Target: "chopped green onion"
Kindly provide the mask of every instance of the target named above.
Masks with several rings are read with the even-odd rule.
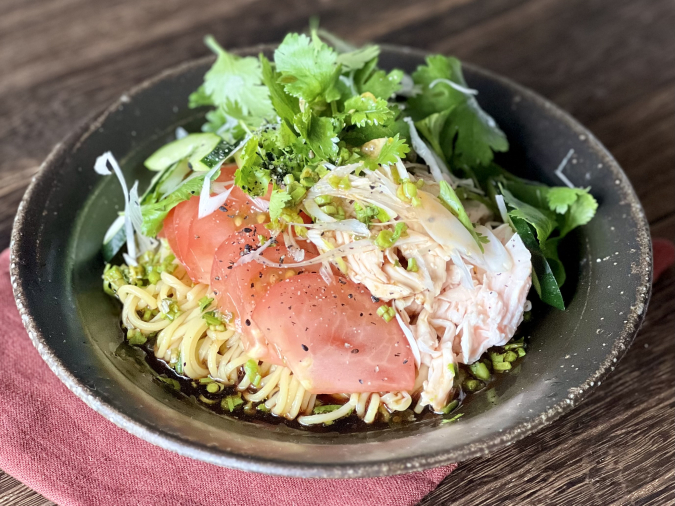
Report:
[[[147,337],[143,335],[141,331],[136,329],[129,329],[127,332],[127,337],[129,345],[141,345],[146,343]]]
[[[490,377],[490,373],[487,367],[483,362],[477,361],[469,366],[469,370],[474,377],[485,382],[489,381]]]
[[[381,317],[387,322],[391,321],[395,316],[396,315],[395,311],[392,307],[385,305],[381,305],[377,310],[377,314]]]
[[[317,205],[321,206],[325,205],[330,204],[333,200],[332,196],[326,195],[320,195],[322,196],[315,197],[314,200]]]
[[[504,354],[500,354],[492,352],[489,355],[494,367],[495,362],[496,363],[500,363],[504,362]]]
[[[207,377],[203,378],[200,378],[199,381],[200,384],[209,384],[214,382],[213,378]]]
[[[222,384],[213,382],[214,383],[209,383],[206,388],[207,392],[214,394],[220,392],[224,387]]]
[[[517,348],[516,351],[519,357],[522,357],[526,355],[526,353],[525,349],[521,348]]]
[[[504,355],[504,361],[510,363],[510,362],[514,362],[518,357],[517,353],[513,351],[507,351]]]
[[[266,413],[270,411],[268,407],[263,403],[259,404],[258,404],[256,408],[259,411],[264,412]]]
[[[507,371],[511,369],[511,363],[507,362],[493,362],[493,367],[496,372],[502,372]]]
[[[455,399],[448,404],[442,409],[442,413],[447,414],[451,412],[458,407],[459,403],[459,400]]]
[[[223,410],[227,410],[232,413],[236,407],[244,403],[244,402],[241,398],[241,394],[237,392],[237,394],[229,396],[225,398],[221,401],[221,406]]]
[[[223,327],[224,331],[224,325],[221,319],[217,316],[216,311],[210,311],[203,314],[202,317],[209,326],[219,327]]]
[[[408,259],[407,271],[416,272],[418,272],[418,267],[417,262],[415,258],[412,258]]]
[[[475,379],[468,379],[464,381],[463,385],[464,389],[468,391],[469,392],[475,392],[483,388],[484,384],[479,380]]]
[[[204,296],[199,300],[199,304],[200,312],[202,312],[209,307],[214,300],[215,299]]]
[[[244,365],[244,370],[246,376],[252,384],[258,374],[258,361],[253,359],[249,359]]]
[[[394,231],[388,230],[382,230],[378,235],[374,243],[382,250],[392,247],[396,242],[406,231],[408,227],[404,222],[398,222],[395,227]]]

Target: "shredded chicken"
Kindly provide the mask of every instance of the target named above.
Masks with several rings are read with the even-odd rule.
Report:
[[[492,211],[479,201],[468,200],[463,203],[469,217],[486,242],[480,247],[460,221],[439,202],[439,185],[414,168],[414,175],[410,176],[401,162],[394,166],[384,167],[355,176],[356,166],[337,167],[330,174],[349,178],[350,184],[348,188],[336,188],[327,181],[328,176],[314,186],[307,195],[308,200],[326,194],[340,202],[347,218],[355,218],[354,201],[363,206],[376,205],[396,221],[404,221],[408,226],[407,233],[392,246],[383,250],[371,249],[332,259],[333,264],[355,282],[364,284],[374,296],[385,302],[393,302],[401,316],[400,325],[408,325],[419,354],[418,381],[412,394],[419,394],[416,412],[429,405],[434,411],[442,411],[453,392],[458,363],[472,364],[490,347],[502,345],[510,340],[522,320],[527,294],[531,285],[531,262],[529,252],[508,225],[494,224]],[[328,223],[336,222],[312,204],[305,207],[316,220],[326,223],[326,228],[310,230],[307,238],[324,252],[362,239],[349,231],[329,229]],[[401,199],[396,181],[400,179],[416,182],[418,177],[425,179],[417,193],[423,205],[415,207]],[[370,228],[373,239],[384,227],[377,225]],[[407,269],[412,261],[415,268]]]

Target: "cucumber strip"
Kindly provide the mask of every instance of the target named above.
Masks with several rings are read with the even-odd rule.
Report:
[[[221,142],[221,138],[217,135],[213,133],[195,133],[169,143],[161,147],[147,159],[145,160],[144,164],[149,170],[156,171],[162,171],[184,158],[193,157],[200,160],[211,152]]]
[[[200,153],[196,151],[190,158],[189,162],[194,171],[206,171],[210,170],[223,160],[230,156],[230,155],[236,146],[225,141],[221,141],[213,150],[199,158]]]
[[[110,262],[112,259],[126,243],[126,235],[124,227],[125,221],[124,216],[119,216],[111,225],[105,235],[101,251],[105,262]]]

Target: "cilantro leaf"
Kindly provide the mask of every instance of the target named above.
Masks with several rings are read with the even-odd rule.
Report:
[[[262,69],[262,80],[269,90],[271,101],[278,116],[287,123],[290,128],[292,126],[294,116],[300,112],[299,102],[297,98],[292,96],[287,93],[279,82],[280,75],[274,70],[270,62],[264,55],[260,54],[259,57]]]
[[[467,86],[462,73],[459,60],[438,55],[428,57],[424,66],[420,66],[412,76],[415,83],[421,88],[422,93],[408,99],[408,111],[413,120],[420,123],[420,129],[437,153],[455,168],[469,169],[476,166],[487,165],[492,161],[494,151],[508,151],[508,142],[505,135],[490,116],[482,110],[475,97],[462,90]]]
[[[401,139],[397,133],[394,137],[376,139],[370,142],[378,142],[379,146],[379,151],[372,155],[366,153],[361,156],[360,160],[367,169],[375,170],[378,165],[388,165],[395,164],[399,159],[403,159],[410,150],[409,146],[406,144],[405,139]]]
[[[508,150],[508,142],[505,135],[490,116],[483,111],[474,97],[470,97],[467,101],[451,110],[446,121],[446,125],[449,129],[446,137],[455,140],[451,158],[453,166],[470,167],[489,164],[493,158],[493,151],[503,152]]]
[[[256,137],[251,137],[244,146],[241,151],[240,158],[241,163],[235,174],[235,184],[245,192],[252,196],[262,196],[267,192],[271,177],[269,171],[262,166],[262,158],[259,153],[259,139]]]
[[[313,40],[303,34],[289,33],[275,51],[275,61],[277,70],[282,74],[278,81],[284,85],[286,92],[307,102],[311,102],[321,97],[330,102],[339,98],[336,87],[336,82],[339,77],[339,68],[337,64],[337,53],[331,48],[317,38]]]
[[[388,73],[383,70],[378,70],[372,74],[369,78],[360,85],[357,89],[362,93],[370,92],[378,98],[385,99],[385,100],[390,98],[401,89],[401,83],[404,74],[402,70],[398,69],[395,69]]]
[[[357,70],[362,68],[371,60],[378,57],[380,50],[379,46],[375,45],[370,45],[347,52],[343,52],[337,56],[337,63],[342,65],[343,70],[348,71]]]
[[[294,126],[296,130],[305,140],[308,145],[319,158],[325,160],[332,160],[338,153],[337,138],[337,132],[341,131],[342,125],[333,118],[315,116],[309,108],[302,113],[296,115],[294,119]]]
[[[272,119],[275,115],[269,97],[268,88],[262,84],[261,68],[259,61],[253,57],[247,57],[243,58],[225,51],[215,40],[212,36],[206,36],[205,41],[206,45],[217,55],[217,59],[204,77],[204,84],[191,97],[191,103],[204,105],[208,96],[213,105],[220,106],[229,115],[243,119],[249,124],[256,126],[260,124],[263,119]]]
[[[598,206],[598,203],[588,191],[583,189],[562,187],[550,188],[546,196],[550,209],[563,216],[560,233],[561,237],[563,237],[572,230],[577,227],[587,224],[594,216]]]
[[[394,113],[390,109],[386,100],[362,95],[358,96],[354,96],[345,101],[345,113],[348,117],[351,123],[360,127],[367,125],[382,125],[386,123],[394,117]]]
[[[418,121],[434,113],[450,109],[466,101],[466,94],[444,83],[438,83],[431,87],[434,82],[440,79],[446,79],[461,85],[466,86],[461,70],[461,64],[456,58],[439,55],[426,57],[426,65],[419,66],[412,76],[414,83],[420,87],[422,93],[408,99],[408,110],[413,120]]]
[[[279,219],[284,208],[293,200],[291,196],[286,192],[282,190],[276,189],[272,193],[270,201],[269,210],[270,217],[272,221]]]
[[[481,250],[481,252],[485,252],[483,245],[486,241],[484,236],[479,236],[468,216],[461,201],[451,186],[445,181],[440,181],[440,193],[438,198],[441,202],[465,227],[469,231]]]
[[[416,122],[415,126],[420,133],[427,139],[436,153],[440,155],[443,160],[447,162],[446,155],[446,150],[443,148],[441,139],[447,119],[452,109],[452,108],[432,114],[421,120]]]

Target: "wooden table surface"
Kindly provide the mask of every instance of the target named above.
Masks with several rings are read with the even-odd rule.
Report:
[[[353,42],[377,41],[407,45],[454,55],[514,79],[556,102],[590,128],[618,159],[641,197],[654,236],[675,237],[675,2],[669,0],[323,0],[315,2],[296,0],[107,0],[1,0],[0,5],[0,250],[8,245],[13,215],[26,186],[48,151],[76,125],[114,100],[126,89],[172,65],[207,54],[201,36],[211,32],[228,48],[279,41],[287,31],[304,29],[310,16],[318,14],[324,27]],[[675,504],[675,359],[675,299],[672,287],[675,279],[672,269],[657,283],[644,328],[613,374],[579,407],[545,429],[493,455],[465,462],[420,504],[494,505],[501,504],[556,505]],[[0,471],[0,505],[43,505],[54,504]]]

